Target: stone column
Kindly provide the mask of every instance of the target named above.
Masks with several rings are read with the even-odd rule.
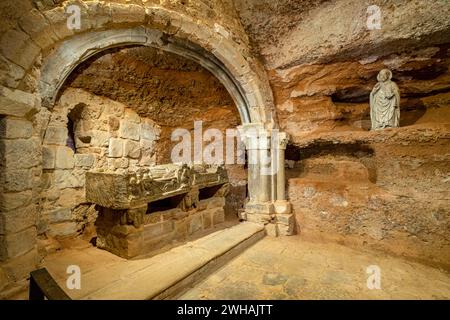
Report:
[[[258,136],[258,153],[259,157],[258,160],[259,164],[259,168],[260,184],[257,189],[258,195],[258,201],[261,203],[271,202],[272,178],[272,170],[271,163],[272,165],[271,156],[271,141],[270,134],[265,130],[260,132]]]
[[[293,235],[295,222],[294,215],[290,212],[292,211],[290,202],[286,198],[285,156],[285,152],[289,138],[287,134],[283,132],[280,132],[275,140],[276,144],[274,147],[277,157],[277,169],[276,188],[277,197],[274,203],[274,208],[276,216],[277,235]]]
[[[275,207],[276,213],[290,213],[290,207],[289,202],[286,201],[286,196],[285,191],[286,187],[285,168],[285,152],[288,141],[288,137],[286,133],[279,133],[277,141],[276,149],[275,151],[277,155],[277,176],[276,183],[277,197],[275,203]]]
[[[256,143],[252,143],[251,139],[245,137],[245,143],[247,154],[247,159],[248,163],[247,167],[248,173],[248,185],[249,203],[256,203],[258,200],[258,187],[260,184],[260,177],[259,173],[260,169],[258,161],[258,157],[259,157],[257,148]]]
[[[272,186],[271,181],[270,140],[270,134],[259,124],[247,124],[238,128],[240,132],[240,136],[246,147],[248,158],[248,185],[249,199],[245,206],[245,213],[242,218],[250,221],[267,223],[272,219],[273,209],[273,204],[271,200],[271,190]]]

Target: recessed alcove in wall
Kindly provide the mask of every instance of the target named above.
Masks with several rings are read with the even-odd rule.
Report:
[[[149,203],[147,209],[146,214],[150,214],[156,212],[165,211],[173,209],[179,208],[181,203],[186,195],[187,194],[181,194],[179,195],[178,195],[159,200],[152,202]]]
[[[360,143],[345,143],[323,142],[318,142],[305,147],[299,147],[293,144],[288,144],[286,151],[286,160],[291,163],[290,168],[287,172],[287,178],[293,178],[304,177],[309,175],[318,176],[328,179],[339,176],[352,177],[352,170],[362,173],[360,176],[363,180],[365,175],[370,183],[376,183],[377,179],[377,173],[376,164],[373,158],[374,154],[374,150],[368,145]]]
[[[157,164],[170,162],[171,150],[176,143],[171,141],[171,133],[179,127],[191,131],[194,127],[194,121],[202,121],[203,132],[211,128],[222,130],[234,128],[240,124],[239,113],[231,96],[217,78],[207,70],[198,64],[184,57],[155,48],[140,46],[128,46],[120,48],[111,49],[98,53],[77,67],[65,83],[65,88],[71,87],[84,90],[98,96],[105,97],[123,104],[135,111],[139,116],[151,119],[161,127],[160,139],[157,145]]]
[[[216,186],[206,187],[199,190],[199,200],[205,200],[213,197],[216,196],[217,192],[223,187],[220,185],[218,186]]]
[[[158,164],[171,163],[171,149],[177,142],[171,140],[172,132],[177,129],[186,129],[191,132],[194,139],[194,121],[202,121],[203,132],[210,128],[218,129],[223,132],[227,129],[236,128],[240,123],[240,116],[233,99],[223,85],[213,74],[197,63],[181,56],[152,47],[136,46],[126,46],[99,52],[76,67],[70,75],[60,91],[56,105],[50,112],[48,127],[55,127],[62,136],[58,146],[49,146],[46,150],[58,150],[54,157],[62,157],[59,151],[63,147],[72,150],[72,160],[62,168],[56,167],[45,168],[47,173],[55,179],[50,187],[67,193],[65,202],[59,201],[56,207],[50,197],[43,199],[51,215],[58,210],[71,210],[83,202],[82,196],[78,196],[84,186],[84,176],[87,171],[92,170],[118,171],[135,170]],[[158,201],[149,205],[148,213],[173,209],[180,205],[181,197]],[[62,226],[52,227],[52,221],[48,222],[56,235],[63,229],[76,233],[82,230],[68,215],[69,219],[59,222]],[[246,179],[243,166],[232,166],[231,177],[236,173],[234,180]],[[77,196],[70,200],[69,194],[71,189]],[[66,142],[74,140],[73,145]],[[244,203],[232,207],[241,207]]]

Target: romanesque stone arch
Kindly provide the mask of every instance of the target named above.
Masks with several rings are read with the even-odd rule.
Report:
[[[81,30],[68,30],[65,8],[73,3],[69,2],[64,6],[41,12],[34,10],[22,18],[24,29],[28,34],[14,30],[10,37],[18,36],[24,39],[22,43],[11,49],[11,56],[7,58],[20,69],[25,70],[25,75],[41,59],[40,76],[37,80],[39,93],[42,99],[43,106],[50,107],[54,101],[58,91],[65,79],[76,66],[94,54],[110,48],[133,44],[154,46],[186,57],[194,60],[213,73],[226,87],[235,101],[241,116],[242,123],[258,123],[272,128],[275,122],[273,98],[266,74],[259,62],[251,56],[249,49],[241,43],[234,41],[232,34],[223,27],[213,22],[201,23],[186,15],[160,7],[147,7],[114,3],[84,2],[79,1],[75,3],[81,7]]]
[[[177,54],[197,62],[219,79],[231,95],[237,107],[243,124],[250,123],[264,123],[265,119],[261,118],[261,112],[252,112],[249,99],[241,84],[215,56],[196,44],[169,36],[158,30],[141,27],[126,29],[117,29],[92,32],[75,36],[63,43],[47,60],[42,69],[42,76],[39,83],[39,91],[43,106],[50,108],[54,105],[60,89],[71,72],[80,64],[94,55],[111,48],[133,45],[150,46]]]

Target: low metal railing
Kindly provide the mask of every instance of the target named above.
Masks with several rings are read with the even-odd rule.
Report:
[[[29,300],[72,300],[62,289],[56,282],[45,267],[34,271],[30,273],[29,298]]]

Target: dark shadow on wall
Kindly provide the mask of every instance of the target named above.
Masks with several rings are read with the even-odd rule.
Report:
[[[414,124],[426,113],[427,109],[423,102],[420,100],[414,100],[410,101],[406,101],[404,105],[401,105],[400,122],[400,127],[412,125]]]
[[[369,103],[369,98],[371,89],[369,87],[357,86],[349,88],[338,89],[331,95],[331,99],[333,103]]]
[[[374,158],[375,152],[371,146],[361,143],[344,143],[336,144],[332,142],[318,142],[306,147],[299,147],[292,144],[288,144],[285,155],[287,160],[295,161],[295,171],[300,173],[304,172],[305,168],[303,160],[330,156],[336,158],[344,158],[362,163],[367,169],[369,175],[369,179],[372,183],[376,183],[377,179],[377,170],[375,160]],[[322,168],[322,170],[326,170],[326,168]]]
[[[3,208],[4,204],[4,197],[3,195],[4,191],[4,187],[5,167],[6,159],[5,144],[3,138],[6,132],[6,127],[0,124],[0,208]],[[6,240],[3,235],[5,232],[4,227],[5,225],[4,216],[0,214],[0,261],[6,260],[7,255]],[[0,123],[3,123],[4,116],[0,116]]]

